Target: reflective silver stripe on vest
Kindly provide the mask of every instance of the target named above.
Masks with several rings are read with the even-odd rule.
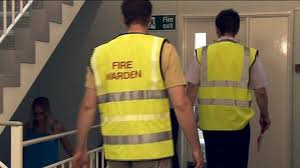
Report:
[[[158,52],[161,48],[162,43],[161,42],[160,38],[155,37],[153,41],[151,54],[152,60],[152,71],[151,80],[153,84],[152,87],[152,89],[156,87],[157,83],[159,80],[160,76],[156,75],[159,74],[161,73],[158,73],[158,70],[160,70],[160,62],[159,58],[160,58],[159,56],[160,52]]]
[[[247,89],[248,87],[248,81],[243,81],[239,82],[233,81],[204,81],[202,82],[201,83],[201,87],[228,87],[243,88]]]
[[[170,113],[168,112],[164,113],[154,114],[144,114],[134,115],[116,116],[102,116],[102,124],[107,123],[117,122],[132,121],[143,121],[160,120],[166,120],[170,119]]]
[[[244,47],[244,57],[245,55],[244,59],[244,63],[243,68],[242,77],[241,81],[249,81],[249,76],[250,60],[250,48],[246,47]]]
[[[249,108],[251,105],[251,101],[241,101],[237,100],[223,99],[200,99],[199,102],[200,105],[220,105],[237,106],[243,108]]]
[[[166,90],[146,90],[142,91],[132,91],[116,93],[111,93],[103,95],[98,96],[97,100],[98,104],[106,103],[111,102],[121,101],[134,100],[153,99],[161,99],[168,98],[168,94],[167,94]]]
[[[200,82],[200,88],[202,85],[203,87],[202,82],[204,82],[208,84],[211,82],[209,81],[208,80],[208,67],[207,56],[207,52],[208,46],[204,46],[202,49],[201,58],[201,65],[200,69],[201,67],[200,73],[201,71]]]
[[[232,87],[248,89],[249,88],[248,81],[249,83],[249,78],[250,58],[250,50],[248,47],[244,47],[244,55],[245,55],[244,59],[244,63],[242,72],[242,76],[241,81],[208,81],[208,67],[207,54],[208,46],[206,46],[202,48],[201,65],[201,72],[200,83],[200,87]]]
[[[173,139],[172,138],[172,134],[169,130],[168,132],[157,133],[144,135],[118,136],[105,136],[103,137],[105,145],[106,144],[114,145],[121,144],[141,144],[157,142],[169,140]]]

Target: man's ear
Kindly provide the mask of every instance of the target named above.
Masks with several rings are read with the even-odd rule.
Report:
[[[123,15],[123,24],[127,26],[125,21],[125,17]]]
[[[151,15],[147,17],[147,24],[148,22],[147,26],[148,25],[151,23],[152,17]]]
[[[221,33],[218,27],[215,26],[216,33],[219,37],[221,34]]]

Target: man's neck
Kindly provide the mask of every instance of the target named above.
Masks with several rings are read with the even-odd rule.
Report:
[[[224,33],[223,35],[218,35],[218,39],[219,38],[225,37],[232,38],[234,39],[235,37],[236,36],[228,33]]]
[[[131,24],[128,28],[128,33],[147,33],[148,29],[146,26],[139,24]]]

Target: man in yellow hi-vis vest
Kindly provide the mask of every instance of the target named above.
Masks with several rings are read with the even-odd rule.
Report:
[[[109,168],[171,168],[171,158],[174,153],[169,108],[169,95],[175,108],[177,117],[181,127],[192,147],[192,152],[195,162],[196,168],[203,168],[203,157],[201,151],[197,132],[191,105],[185,93],[185,87],[186,83],[182,72],[177,53],[174,47],[166,41],[166,39],[146,34],[151,17],[152,10],[152,6],[149,0],[124,0],[121,8],[125,23],[128,28],[128,32],[96,48],[91,58],[90,67],[87,74],[86,91],[79,115],[78,124],[78,139],[77,150],[74,156],[74,163],[75,167],[82,167],[87,165],[85,144],[89,128],[93,122],[97,105],[101,115],[101,129],[103,137],[105,157],[108,161]]]
[[[240,22],[240,18],[238,13],[231,9],[220,11],[215,20],[217,33],[219,38],[217,42],[201,48],[196,49],[196,55],[195,59],[192,63],[187,74],[188,86],[188,94],[192,103],[198,95],[198,101],[199,127],[203,130],[208,168],[247,168],[250,136],[250,131],[249,120],[254,116],[254,112],[251,107],[251,88],[255,91],[256,99],[261,113],[260,117],[261,133],[263,133],[270,127],[270,121],[268,111],[268,99],[265,87],[267,83],[266,77],[256,49],[246,47],[238,43],[235,37],[239,30]]]

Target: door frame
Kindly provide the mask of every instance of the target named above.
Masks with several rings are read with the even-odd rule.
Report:
[[[295,152],[297,149],[298,148],[294,147],[295,143],[297,142],[295,138],[293,133],[296,131],[295,126],[296,123],[293,121],[295,121],[299,118],[294,118],[293,114],[296,113],[297,109],[295,106],[295,104],[291,104],[293,105],[292,119],[292,133],[292,150],[291,148],[292,156],[292,167],[295,168],[296,168],[296,165],[295,160],[297,159],[296,156]],[[292,68],[294,67],[294,64],[298,64],[300,62],[296,60],[296,54],[299,54],[299,51],[295,51],[298,49],[296,46],[292,48],[292,49],[294,53],[293,54],[294,57],[293,58],[294,60]],[[293,26],[295,26],[296,19],[295,15],[296,11],[300,11],[300,8],[295,8],[293,11],[293,19],[294,21]],[[296,103],[296,98],[292,94],[293,98],[292,101]],[[297,33],[293,32],[294,34],[293,38],[295,38]],[[293,41],[293,45],[295,43],[294,39]],[[295,89],[297,88],[293,88],[291,89]],[[293,30],[297,31],[296,29]],[[294,83],[294,78],[293,81]],[[299,44],[298,45],[299,47]]]
[[[287,84],[288,88],[288,98],[287,102],[289,102],[286,110],[288,111],[288,130],[289,128],[288,135],[289,133],[288,140],[289,144],[288,145],[288,167],[292,167],[294,162],[293,159],[293,118],[292,120],[293,114],[293,96],[292,98],[293,90],[293,40],[294,14],[294,10],[290,11],[286,11],[266,12],[250,12],[242,13],[244,12],[239,13],[241,18],[244,18],[246,21],[246,45],[249,45],[249,37],[250,33],[249,26],[250,28],[249,22],[250,18],[257,18],[280,17],[288,17],[288,26],[287,57],[287,61],[288,65],[287,74],[286,74],[288,79]],[[179,14],[178,17],[178,32],[177,30],[178,49],[181,56],[182,66],[185,72],[186,71],[187,59],[186,54],[187,56],[187,28],[188,22],[194,19],[210,19],[214,20],[215,16],[215,13],[205,13],[201,14]],[[187,154],[186,156],[185,151],[187,150],[181,151],[181,149],[187,149],[187,144],[182,132],[179,133],[180,137],[179,139],[180,145],[179,155],[180,161],[180,167],[186,168],[187,158]]]

